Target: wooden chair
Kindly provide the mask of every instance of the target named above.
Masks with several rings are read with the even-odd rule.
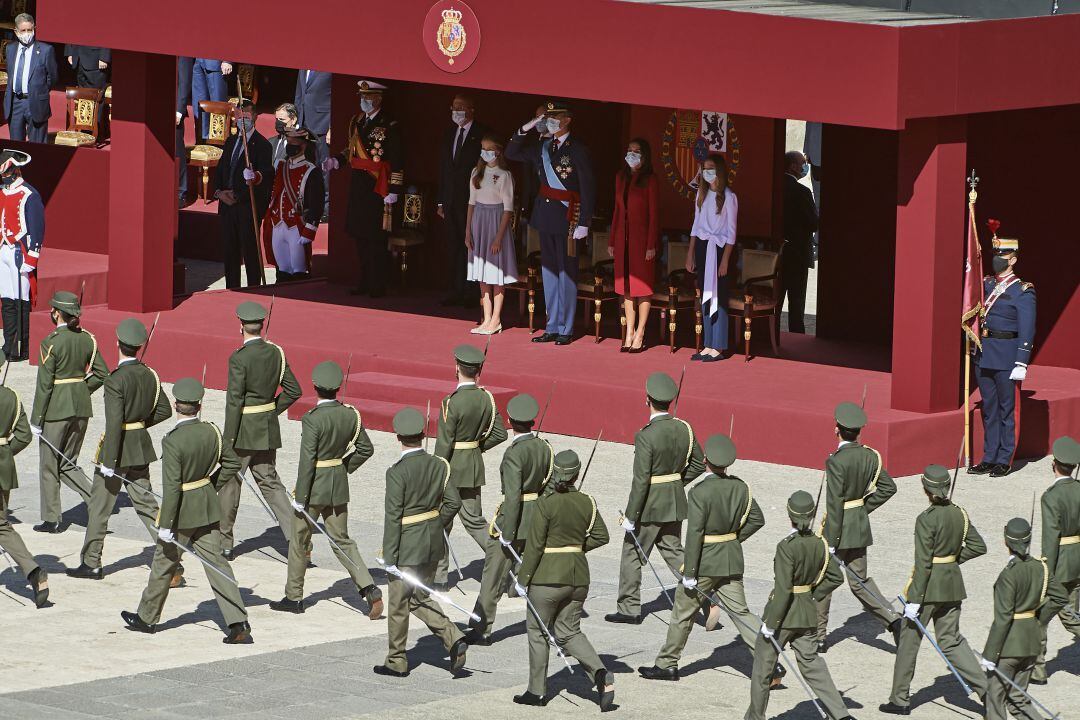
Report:
[[[736,324],[736,334],[738,340],[737,323],[741,318],[743,330],[741,334],[745,361],[749,361],[752,320],[760,318],[769,318],[769,335],[774,354],[779,355],[778,337],[779,319],[781,308],[781,279],[780,275],[782,246],[767,240],[774,249],[757,249],[747,246],[749,239],[740,238],[736,248],[737,253],[736,276],[730,285],[727,312]]]
[[[211,190],[210,171],[217,166],[222,156],[222,147],[233,131],[233,105],[228,102],[204,100],[199,103],[200,110],[209,115],[208,133],[202,142],[187,148],[187,165],[200,169],[199,178],[199,193],[205,203],[211,202]],[[196,122],[196,133],[201,126]]]
[[[525,233],[525,253],[517,253],[518,281],[504,286],[504,292],[517,292],[519,297],[519,313],[524,314],[527,305],[529,330],[530,334],[535,331],[536,297],[537,290],[540,285],[540,246],[539,233],[533,228],[526,224],[523,229]],[[525,223],[520,209],[513,215],[511,233],[516,238],[518,230]]]
[[[600,343],[600,326],[603,303],[616,301],[619,296],[615,293],[614,272],[614,259],[609,256],[607,251],[610,234],[606,231],[591,232],[591,254],[579,253],[579,275],[577,300],[583,301],[583,322],[588,323],[588,312],[591,303],[595,343]]]
[[[111,123],[112,95],[112,85],[111,83],[106,86],[104,93],[104,103],[107,109],[107,116],[110,123]]]
[[[67,117],[66,130],[57,132],[54,142],[58,145],[73,146],[92,146],[96,144],[100,125],[100,115],[104,93],[102,89],[69,87],[66,90]]]
[[[400,280],[404,287],[407,274],[409,254],[413,249],[423,245],[426,239],[426,209],[425,205],[426,193],[411,185],[401,199],[401,212],[400,221],[393,223],[393,228],[388,235],[388,247],[399,260]]]
[[[6,89],[9,79],[8,70],[6,64],[6,50],[11,38],[7,37],[0,38],[0,88]]]
[[[667,260],[665,278],[666,290],[654,292],[652,299],[654,307],[659,310],[661,326],[661,338],[669,343],[670,352],[674,353],[676,348],[677,317],[680,310],[688,311],[693,309],[695,314],[695,350],[701,350],[703,331],[701,308],[701,292],[697,287],[695,274],[686,272],[685,265],[690,243],[681,241],[669,241],[667,248]]]

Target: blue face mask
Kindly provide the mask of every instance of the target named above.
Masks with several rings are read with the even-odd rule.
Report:
[[[800,177],[806,177],[810,172],[810,167],[809,163],[804,163],[801,169]]]
[[[363,98],[360,102],[360,107],[362,111],[366,114],[370,114],[374,109],[374,104],[371,100],[367,98]]]

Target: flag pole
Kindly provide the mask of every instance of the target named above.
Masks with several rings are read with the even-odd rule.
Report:
[[[964,345],[964,377],[963,400],[964,424],[963,457],[966,466],[971,467],[971,409],[970,405],[971,385],[971,349],[972,331],[966,325],[965,320]],[[975,206],[977,198],[976,186],[980,183],[973,168],[967,180],[969,187],[968,199],[970,228],[968,238],[966,242],[970,242],[970,234],[975,232],[976,224]],[[979,271],[975,268],[967,268],[968,273]],[[969,248],[965,248],[965,255],[969,255]],[[976,313],[975,318],[979,318]]]

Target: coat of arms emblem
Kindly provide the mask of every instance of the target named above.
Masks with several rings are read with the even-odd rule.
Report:
[[[464,51],[467,42],[466,31],[461,22],[463,15],[461,11],[450,8],[442,11],[441,15],[443,19],[436,32],[436,43],[441,53],[447,57],[447,64],[453,65],[456,57]]]

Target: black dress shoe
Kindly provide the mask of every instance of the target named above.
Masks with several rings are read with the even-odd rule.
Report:
[[[37,532],[55,534],[63,533],[63,531],[59,523],[46,521],[32,527],[33,530]]]
[[[545,332],[540,336],[532,338],[531,342],[536,343],[548,343],[557,341],[560,336],[553,333],[549,333]]]
[[[399,671],[393,670],[383,665],[378,665],[373,667],[373,672],[378,675],[400,678],[408,677],[410,671]]]
[[[29,574],[28,579],[34,594],[34,598],[35,606],[39,609],[43,608],[47,604],[49,595],[48,578],[46,571],[42,568],[38,567]]]
[[[905,716],[910,715],[910,708],[896,705],[890,702],[879,705],[879,712],[892,715],[901,715]]]
[[[274,611],[294,613],[295,614],[304,614],[304,606],[302,600],[292,600],[284,598],[279,601],[270,601],[269,608]]]
[[[887,629],[891,632],[894,640],[894,645],[899,646],[900,633],[902,625],[902,620],[899,618],[889,624]]]
[[[780,689],[783,685],[783,679],[786,675],[787,671],[785,667],[779,663],[777,663],[771,676],[769,690]]]
[[[121,616],[126,624],[128,630],[149,634],[154,634],[156,627],[143,621],[137,612],[121,611]]]
[[[465,641],[471,646],[475,645],[482,646],[492,646],[492,641],[490,636],[485,636],[482,630],[478,628],[472,628],[464,637]]]
[[[600,669],[595,674],[594,681],[599,697],[598,701],[601,712],[605,712],[609,711],[613,708],[614,700],[614,675],[605,669]]]
[[[226,636],[222,641],[225,644],[253,644],[254,640],[251,634],[251,629],[249,623],[245,621],[243,622],[233,623],[228,626],[229,631]]]
[[[643,618],[639,615],[635,616],[623,614],[624,613],[617,612],[604,615],[605,621],[613,623],[628,624],[632,624],[636,625],[641,624]]]
[[[995,465],[994,463],[980,462],[979,464],[969,467],[967,471],[968,474],[981,475],[990,473],[994,469]]]
[[[1029,681],[1030,684],[1044,686],[1048,684],[1048,678],[1041,678],[1037,679],[1033,677]]]
[[[554,341],[557,346],[563,346],[571,344],[573,341],[572,335],[558,335]]]
[[[817,654],[824,654],[827,652],[828,646],[827,642],[825,640],[817,641]]]
[[[989,476],[992,478],[997,478],[1004,477],[1011,473],[1012,466],[1001,464],[995,466],[993,470],[990,471]]]
[[[547,702],[545,698],[527,691],[519,695],[516,695],[512,698],[514,703],[522,705],[537,706],[541,707],[546,706]]]
[[[701,362],[705,363],[718,362],[726,359],[726,355],[720,354],[718,355],[707,355],[702,357]]]
[[[637,668],[641,677],[652,680],[677,681],[680,679],[679,672],[677,667],[671,668],[661,668],[655,666],[644,666]]]
[[[693,354],[690,358],[691,361],[701,361],[705,356],[703,355],[699,352]]]
[[[227,561],[231,562],[235,561],[236,557],[237,557],[236,550],[234,548],[223,551],[223,556]]]
[[[460,638],[453,645],[450,650],[450,671],[456,675],[463,669],[466,661],[466,653],[469,645],[464,638]]]
[[[94,568],[90,567],[83,562],[77,568],[65,570],[69,577],[85,579],[101,580],[103,576],[102,568]]]

